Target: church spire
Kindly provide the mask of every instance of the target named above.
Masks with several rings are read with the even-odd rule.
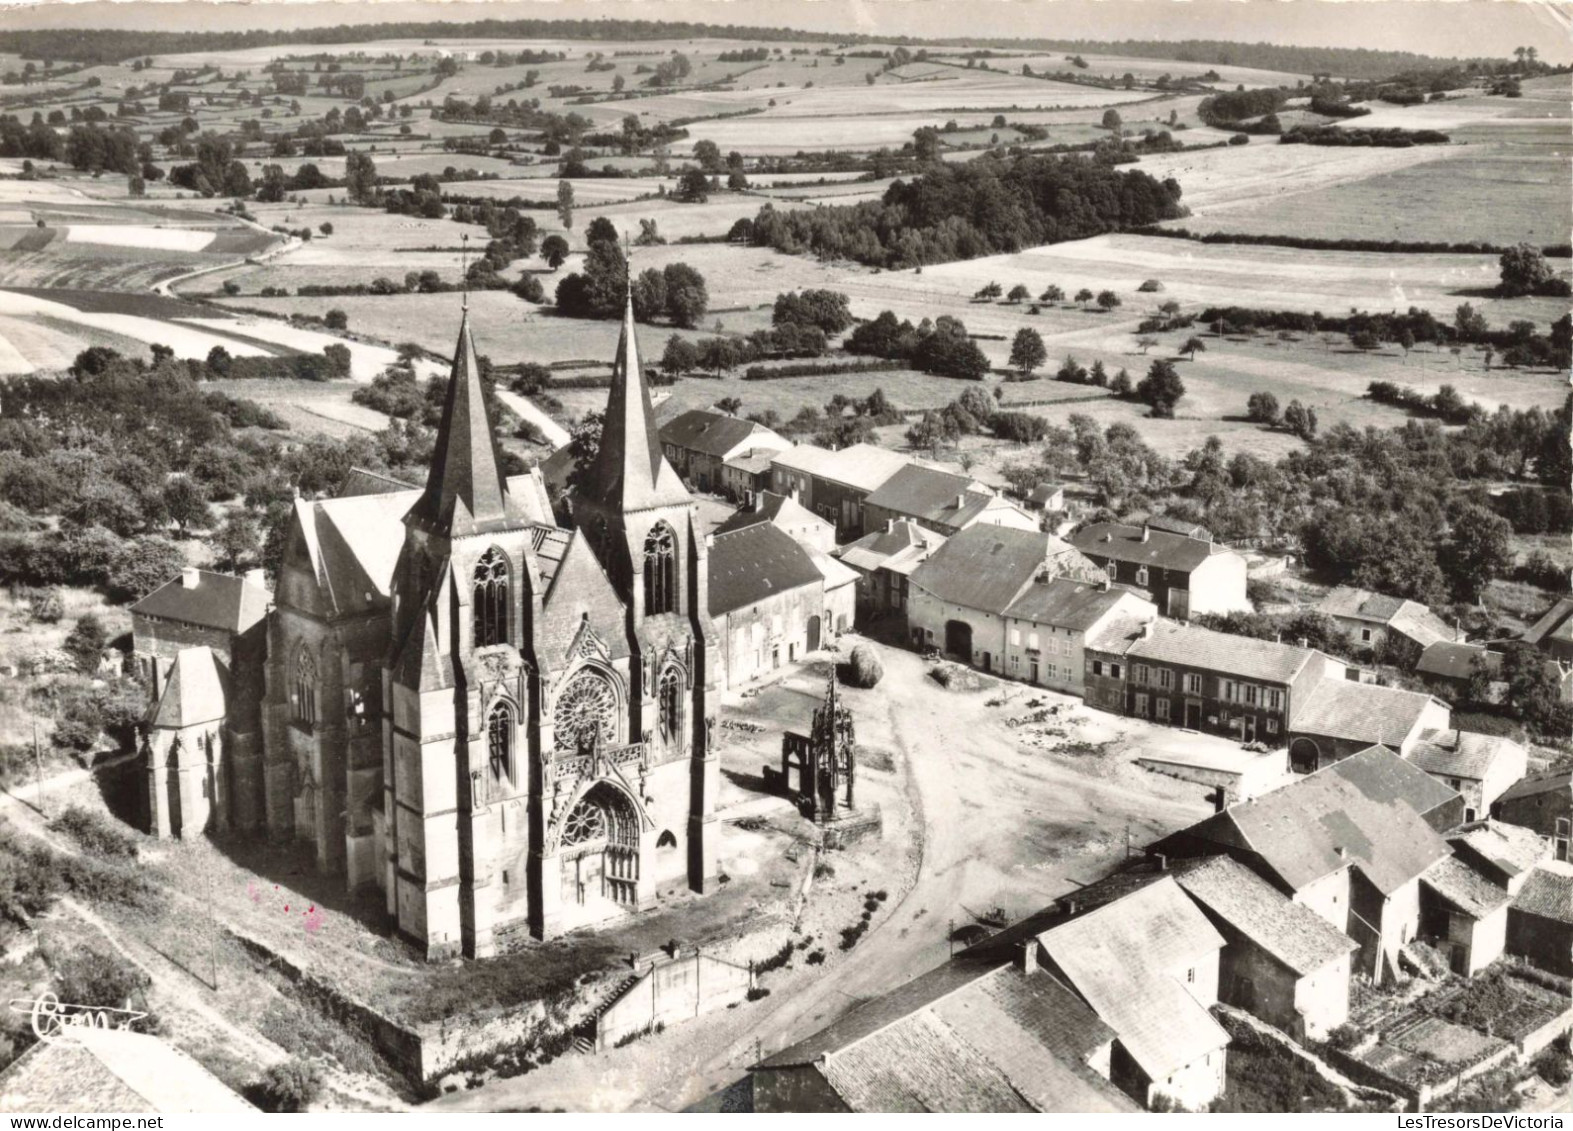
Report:
[[[471,533],[507,518],[507,491],[502,472],[502,463],[485,406],[479,367],[466,311],[462,315],[459,335],[425,490],[409,516],[425,526],[451,536]]]
[[[663,458],[654,413],[637,349],[631,287],[626,296],[622,330],[613,364],[612,381],[600,447],[588,481],[589,491],[597,500],[625,511],[672,504],[685,504],[690,500],[677,475]]]

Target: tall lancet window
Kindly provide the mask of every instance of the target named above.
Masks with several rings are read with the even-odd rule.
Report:
[[[493,781],[513,781],[513,712],[507,703],[499,702],[490,712],[487,724],[489,759]]]
[[[683,676],[676,668],[668,667],[661,675],[658,687],[658,697],[660,732],[663,742],[668,746],[674,746],[679,742],[682,726]]]
[[[317,670],[315,660],[304,643],[298,650],[296,656],[294,688],[292,698],[293,713],[296,720],[309,726],[314,725],[317,720]]]
[[[677,597],[676,540],[671,528],[663,522],[652,530],[646,540],[644,550],[645,612],[648,616],[677,611]]]
[[[507,638],[507,604],[509,571],[507,559],[497,547],[491,547],[481,558],[475,567],[473,596],[474,646],[478,648],[505,642]]]

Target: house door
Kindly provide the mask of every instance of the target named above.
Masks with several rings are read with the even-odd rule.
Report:
[[[779,645],[774,645],[771,651],[771,666],[773,670],[780,668],[780,650]]]
[[[982,655],[982,666],[984,671],[991,671],[991,654],[986,650]]]
[[[1039,682],[1039,664],[1036,658],[1029,659],[1029,681],[1035,684]]]
[[[1242,723],[1242,741],[1247,744],[1255,742],[1256,736],[1257,721],[1255,716],[1251,715],[1243,716]]]
[[[1193,730],[1200,730],[1202,722],[1202,703],[1188,700],[1185,704],[1185,728]]]
[[[806,636],[806,649],[810,652],[818,651],[821,646],[821,628],[822,622],[820,616],[816,615],[808,618]]]
[[[965,622],[952,620],[946,623],[945,634],[945,652],[958,656],[970,664],[972,657],[972,627]]]
[[[1469,951],[1465,945],[1460,943],[1453,943],[1450,950],[1450,967],[1453,973],[1467,976]]]
[[[1178,620],[1185,620],[1189,618],[1189,595],[1188,590],[1178,589],[1169,589],[1167,596],[1168,614],[1170,618]]]

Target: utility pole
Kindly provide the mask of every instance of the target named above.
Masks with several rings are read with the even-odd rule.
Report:
[[[32,723],[33,739],[33,749],[35,761],[35,779],[37,795],[36,801],[38,810],[41,816],[47,817],[44,801],[44,791],[41,758],[41,753],[37,730],[37,722],[35,718]]]
[[[210,866],[205,869],[208,925],[208,944],[210,971],[210,986],[215,992],[218,988],[216,958],[217,936],[217,927],[214,909],[212,870]]]

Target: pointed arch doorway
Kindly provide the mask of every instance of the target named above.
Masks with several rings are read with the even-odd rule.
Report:
[[[603,780],[591,787],[570,811],[564,821],[560,842],[561,896],[564,907],[593,910],[597,904],[633,909],[637,904],[640,826],[637,810],[625,792],[609,782]]]

